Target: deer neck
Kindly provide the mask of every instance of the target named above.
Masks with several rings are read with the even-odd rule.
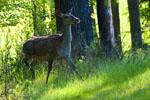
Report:
[[[63,42],[61,42],[65,45],[67,45],[71,43],[72,39],[71,25],[72,24],[67,24],[69,25],[64,25],[64,29],[63,38]]]

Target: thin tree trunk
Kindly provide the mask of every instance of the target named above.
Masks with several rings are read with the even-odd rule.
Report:
[[[149,9],[150,7],[150,0],[149,1]]]
[[[5,64],[6,62],[5,67],[5,93],[6,99],[8,99],[8,95],[7,84],[7,76],[8,78],[7,73],[8,73],[7,70],[8,72],[7,63],[7,59],[8,55],[6,53],[5,58]]]
[[[141,30],[140,19],[139,8],[139,4],[138,0],[128,0],[128,6],[129,12],[130,26],[131,35],[132,41],[132,48],[134,49],[143,47],[142,46],[142,35]]]
[[[114,30],[112,18],[111,3],[111,1],[109,0],[97,0],[97,8],[98,20],[100,36],[101,42],[101,46],[103,50],[106,57],[109,58],[115,57],[116,59],[117,55],[116,46],[115,41]]]
[[[46,2],[47,1],[43,0],[43,21],[46,19],[46,15],[45,17],[46,11],[45,6]]]
[[[37,12],[37,8],[36,3],[34,0],[32,0],[33,6],[32,13],[33,19],[33,23],[34,35],[37,36],[38,36],[39,31],[38,31],[37,18],[37,14],[36,16]]]
[[[119,10],[119,2],[118,4],[117,0],[111,0],[112,10],[113,18],[113,22],[115,37],[116,47],[118,50],[119,54],[122,54],[122,48],[121,41],[120,28],[120,23]]]

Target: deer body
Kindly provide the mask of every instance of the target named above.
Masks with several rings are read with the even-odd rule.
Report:
[[[70,56],[71,52],[71,46],[72,36],[71,29],[71,25],[65,25],[64,31],[63,38],[62,42],[60,46],[60,49],[58,49],[58,54],[60,58],[64,58],[65,56],[65,58]]]
[[[33,37],[27,41],[23,44],[23,51],[25,55],[25,59],[24,60],[26,65],[29,66],[27,60],[32,59],[33,59],[34,62],[41,61],[48,61],[48,67],[47,78],[46,82],[48,82],[49,73],[50,73],[52,66],[53,60],[56,58],[65,59],[68,63],[75,71],[80,77],[81,77],[75,67],[75,66],[72,61],[70,56],[71,54],[71,45],[72,37],[71,28],[71,24],[76,24],[80,22],[80,20],[76,17],[75,17],[70,13],[64,14],[59,11],[58,11],[55,13],[63,19],[64,27],[64,33],[62,34],[47,36]],[[32,68],[31,67],[31,71],[32,71],[34,75],[34,72]]]
[[[57,56],[57,49],[60,45],[62,40],[62,36],[60,35],[51,35],[53,36],[37,37],[33,37],[23,44],[23,51],[25,55],[25,57],[29,59],[33,58],[33,60],[48,61],[49,59]]]

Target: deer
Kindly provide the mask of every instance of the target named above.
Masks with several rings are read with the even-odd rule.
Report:
[[[31,38],[25,42],[24,42],[23,46],[24,60],[25,65],[29,67],[30,65],[32,66],[36,64],[39,61],[47,61],[48,63],[48,68],[46,80],[46,83],[48,83],[48,80],[50,72],[51,71],[53,62],[56,58],[63,59],[66,61],[71,68],[72,69],[75,71],[78,76],[82,79],[82,78],[79,73],[71,58],[71,46],[72,38],[71,25],[74,24],[78,24],[80,23],[80,19],[79,18],[72,15],[72,9],[68,10],[70,11],[66,13],[62,13],[60,10],[56,9],[56,15],[60,17],[62,19],[64,28],[64,32],[61,34],[52,35],[48,36],[41,36],[37,37],[35,36]],[[34,68],[30,67],[30,69],[33,75],[35,74],[33,69]],[[29,66],[28,60],[31,60],[32,58],[32,62]]]

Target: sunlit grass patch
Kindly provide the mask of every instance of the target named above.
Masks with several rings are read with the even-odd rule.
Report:
[[[73,81],[75,82],[70,82],[65,86],[67,87],[62,88],[58,88],[51,90],[51,88],[47,94],[42,97],[46,99],[44,100],[52,100],[50,99],[55,100],[75,100],[85,98],[90,98],[93,92],[97,92],[95,91],[97,90],[102,87],[100,85],[102,84],[100,79],[99,81],[96,77],[94,78],[93,79],[92,77],[84,81],[78,80]]]
[[[127,60],[113,62],[105,63],[105,66],[104,66],[100,64],[97,73],[93,74],[89,73],[91,74],[87,77],[84,77],[84,81],[81,80],[77,78],[73,79],[66,80],[66,76],[65,73],[56,75],[58,80],[52,80],[50,79],[48,84],[46,84],[44,80],[39,79],[44,77],[39,77],[37,81],[36,79],[33,84],[32,88],[34,92],[32,96],[30,97],[34,100],[147,100],[150,96],[149,94],[150,90],[150,78],[149,80],[150,74],[150,65],[149,61],[150,59],[148,56],[146,57],[139,56],[134,60],[130,62],[125,61]],[[51,78],[54,78],[56,73],[55,73],[51,75]],[[64,78],[61,77],[64,74]]]

